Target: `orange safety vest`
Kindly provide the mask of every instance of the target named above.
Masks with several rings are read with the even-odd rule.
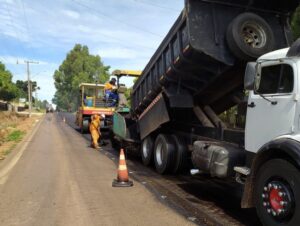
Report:
[[[113,89],[113,85],[108,82],[106,83],[105,84],[104,88],[105,92],[107,90],[112,90]]]

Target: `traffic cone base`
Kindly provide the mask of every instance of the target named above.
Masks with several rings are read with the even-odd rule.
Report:
[[[115,187],[129,187],[133,186],[133,182],[129,180],[127,167],[126,164],[125,157],[123,149],[121,149],[120,154],[119,163],[117,179],[114,179],[112,183],[112,186]]]
[[[113,183],[112,181],[112,186],[115,187],[129,187],[133,186],[133,182],[129,180],[130,181],[125,182],[121,181],[119,181],[116,179],[114,179]]]

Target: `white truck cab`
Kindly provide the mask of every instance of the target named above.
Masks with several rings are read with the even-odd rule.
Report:
[[[254,63],[252,62],[248,63],[245,76],[245,89],[249,91],[247,110],[245,134],[245,149],[252,157],[248,164],[249,173],[246,180],[242,202],[242,207],[256,207],[259,216],[264,225],[280,225],[293,226],[300,225],[300,142],[300,102],[299,98],[300,94],[300,38],[291,47],[271,52],[262,56]]]
[[[300,141],[299,131],[300,115],[299,95],[300,89],[299,71],[300,67],[300,58],[296,57],[287,57],[288,48],[284,48],[264,55],[258,59],[255,66],[256,70],[255,81],[253,84],[253,89],[249,91],[248,106],[246,122],[245,139],[245,150],[256,153],[266,144],[275,139],[286,137]]]

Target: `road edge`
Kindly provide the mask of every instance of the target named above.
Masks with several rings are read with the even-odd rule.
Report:
[[[22,141],[18,143],[8,156],[9,157],[5,158],[1,163],[0,161],[0,180],[4,177],[8,175],[8,174],[11,170],[17,163],[18,161],[21,157],[24,151],[27,147],[29,143],[32,139],[36,133],[45,117],[45,115],[44,115],[39,119],[38,123],[37,121],[31,131],[28,132],[22,140]]]

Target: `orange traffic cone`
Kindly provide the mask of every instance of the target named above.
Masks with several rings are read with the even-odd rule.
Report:
[[[113,183],[112,181],[112,186],[115,187],[128,187],[133,186],[133,182],[129,180],[128,171],[127,169],[125,157],[123,149],[122,148],[120,152],[119,163],[117,179],[114,179]]]

